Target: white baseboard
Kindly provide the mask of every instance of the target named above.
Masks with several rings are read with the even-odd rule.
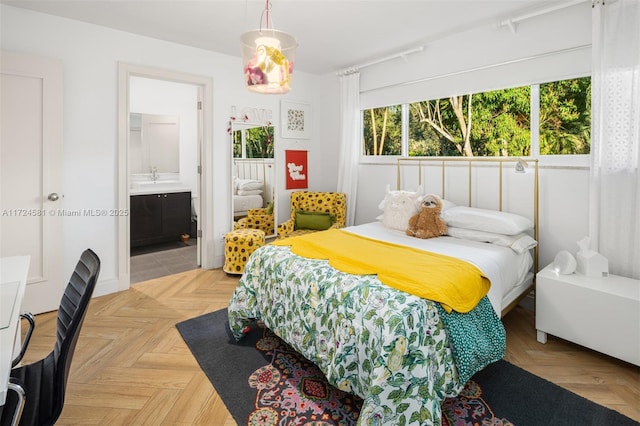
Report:
[[[94,291],[93,296],[94,297],[100,296],[113,293],[119,291],[119,280],[115,278],[104,280],[99,280]]]

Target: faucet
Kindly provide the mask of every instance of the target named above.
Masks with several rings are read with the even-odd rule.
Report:
[[[157,174],[157,168],[156,166],[152,166],[151,168],[150,166],[151,172],[151,177],[154,182],[156,181],[158,177]]]

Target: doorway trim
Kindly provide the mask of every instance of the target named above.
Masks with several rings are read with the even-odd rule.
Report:
[[[202,95],[202,107],[199,111],[201,131],[199,144],[198,161],[200,170],[199,187],[200,207],[198,221],[198,230],[201,235],[199,245],[201,260],[201,267],[205,269],[213,268],[213,249],[212,232],[204,232],[213,229],[212,189],[210,184],[213,168],[213,146],[212,142],[213,128],[213,82],[211,78],[168,70],[120,62],[118,66],[118,210],[130,212],[129,148],[129,78],[133,76],[184,83],[199,86],[199,91]],[[118,292],[130,288],[130,219],[129,214],[118,216]]]

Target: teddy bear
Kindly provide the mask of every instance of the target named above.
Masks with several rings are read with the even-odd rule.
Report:
[[[440,216],[442,208],[442,202],[440,198],[432,193],[424,196],[420,204],[420,211],[409,219],[409,223],[405,234],[424,239],[436,237],[447,234],[447,224]]]

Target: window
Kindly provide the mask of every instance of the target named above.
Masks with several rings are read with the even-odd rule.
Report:
[[[233,129],[232,133],[233,149],[233,158],[274,158],[274,127],[270,126],[247,126],[247,128]],[[233,124],[235,127],[240,125]]]
[[[363,150],[363,154],[368,156],[389,155],[401,155],[402,145],[402,107],[398,105],[379,108],[375,108],[363,111],[363,137],[364,141]]]
[[[363,110],[363,136],[365,156],[405,155],[412,156],[526,156],[576,154],[588,154],[590,149],[590,137],[591,115],[590,109],[591,89],[590,76],[529,86],[525,86],[417,102],[409,104]],[[532,123],[538,127],[532,132]]]
[[[591,102],[591,82],[589,77],[548,83],[540,85],[540,134],[539,139],[541,155],[558,154],[590,154]]]

